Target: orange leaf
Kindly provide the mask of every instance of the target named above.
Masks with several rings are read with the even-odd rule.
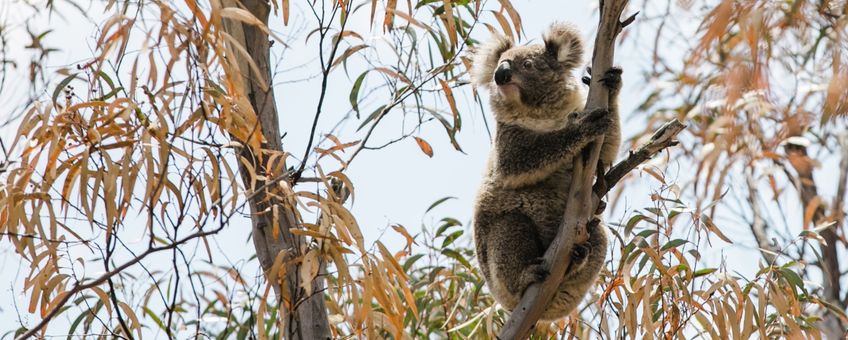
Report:
[[[397,4],[397,0],[388,0],[386,5],[386,9],[384,19],[384,29],[386,28],[391,29],[393,25],[393,21],[395,9]]]
[[[289,0],[282,0],[282,8],[284,24],[286,26],[288,25],[289,15],[290,12],[289,7]]]
[[[445,80],[439,79],[439,81],[447,99],[453,114],[454,122],[454,127],[458,130],[460,130],[460,125],[458,124],[459,118],[459,113],[456,104],[454,96],[450,87]]]
[[[424,140],[418,137],[414,137],[415,140],[422,151],[423,152],[427,155],[432,158],[433,156],[433,150],[430,144]]]
[[[521,37],[521,30],[522,24],[521,19],[518,13],[512,5],[509,0],[499,0],[500,3],[503,9],[505,9],[507,13],[512,21],[516,31],[516,38]]]
[[[457,37],[457,33],[454,19],[453,14],[452,4],[452,0],[444,0],[444,12],[442,18],[444,20],[449,38],[451,43],[451,47],[457,46],[458,41]]]
[[[514,36],[512,30],[508,22],[501,12],[491,11],[495,16],[496,19],[500,25],[504,34],[504,36],[509,37],[511,40]]]
[[[810,226],[813,221],[814,214],[818,209],[821,204],[821,199],[819,196],[815,196],[806,206],[804,214],[803,227],[804,230],[809,230]]]

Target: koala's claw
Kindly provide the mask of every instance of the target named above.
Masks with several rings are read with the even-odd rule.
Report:
[[[607,205],[607,204],[604,200],[600,199],[597,208],[595,212],[595,215],[599,215],[602,214],[605,209]]]
[[[620,67],[611,67],[604,75],[600,80],[604,86],[611,90],[619,90],[621,87],[621,75],[623,71]]]
[[[587,258],[590,251],[590,248],[588,243],[584,243],[586,244],[578,244],[573,247],[571,256],[573,261],[581,262]]]
[[[587,228],[592,228],[596,227],[600,225],[600,219],[596,217],[595,217],[587,223]]]
[[[567,267],[567,272],[570,273],[580,270],[587,262],[591,251],[591,244],[588,242],[581,244],[574,244],[571,254],[571,261],[568,268]]]

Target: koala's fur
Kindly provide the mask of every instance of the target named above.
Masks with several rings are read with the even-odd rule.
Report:
[[[496,122],[496,134],[487,169],[477,197],[474,218],[474,237],[479,265],[494,298],[508,309],[514,308],[529,285],[545,279],[549,269],[541,259],[557,233],[563,217],[572,171],[572,160],[592,140],[602,135],[611,138],[609,146],[602,149],[602,160],[606,166],[610,164],[618,152],[619,124],[616,101],[620,84],[620,69],[611,70],[603,81],[610,87],[611,109],[582,112],[586,101],[581,81],[571,73],[582,64],[584,47],[580,32],[573,25],[556,23],[544,34],[544,44],[517,46],[507,39],[497,38],[474,54],[472,81],[476,86],[491,90],[490,103]],[[571,263],[556,295],[548,305],[542,320],[554,320],[563,317],[572,311],[595,281],[604,262],[607,250],[607,235],[598,219],[587,225],[590,240],[575,247]],[[504,61],[512,67],[509,83],[497,84],[493,77]]]

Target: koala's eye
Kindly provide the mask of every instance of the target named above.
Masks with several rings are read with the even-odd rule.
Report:
[[[533,62],[530,60],[525,60],[523,63],[523,67],[527,69],[529,69],[533,68]]]

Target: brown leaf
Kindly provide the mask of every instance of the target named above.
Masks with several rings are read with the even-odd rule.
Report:
[[[304,289],[307,296],[312,294],[312,283],[313,279],[317,276],[319,269],[319,264],[318,251],[315,249],[311,249],[303,258],[300,270],[301,287]]]
[[[453,93],[451,88],[445,80],[439,78],[439,81],[447,99],[453,115],[454,121],[454,127],[459,131],[462,127],[458,124],[459,120],[459,114]]]
[[[809,230],[813,220],[815,213],[821,204],[821,199],[818,195],[809,202],[805,208],[803,223],[803,230]]]
[[[394,14],[397,4],[397,0],[387,0],[386,7],[386,9],[384,19],[384,29],[391,29],[393,26],[393,22]]]
[[[433,156],[433,150],[429,143],[422,139],[418,137],[414,137],[415,140],[420,148],[428,157],[432,158]]]
[[[500,25],[502,29],[503,34],[510,39],[514,38],[513,32],[508,22],[501,12],[491,11],[495,16],[496,19]]]
[[[519,38],[521,36],[521,32],[522,24],[520,16],[509,0],[499,0],[500,3],[503,9],[505,9],[507,13],[512,21],[516,32],[516,38]]]
[[[365,44],[361,44],[359,45],[353,46],[344,51],[342,55],[341,55],[332,63],[331,68],[333,68],[355,53],[365,48],[369,47],[370,46]]]

